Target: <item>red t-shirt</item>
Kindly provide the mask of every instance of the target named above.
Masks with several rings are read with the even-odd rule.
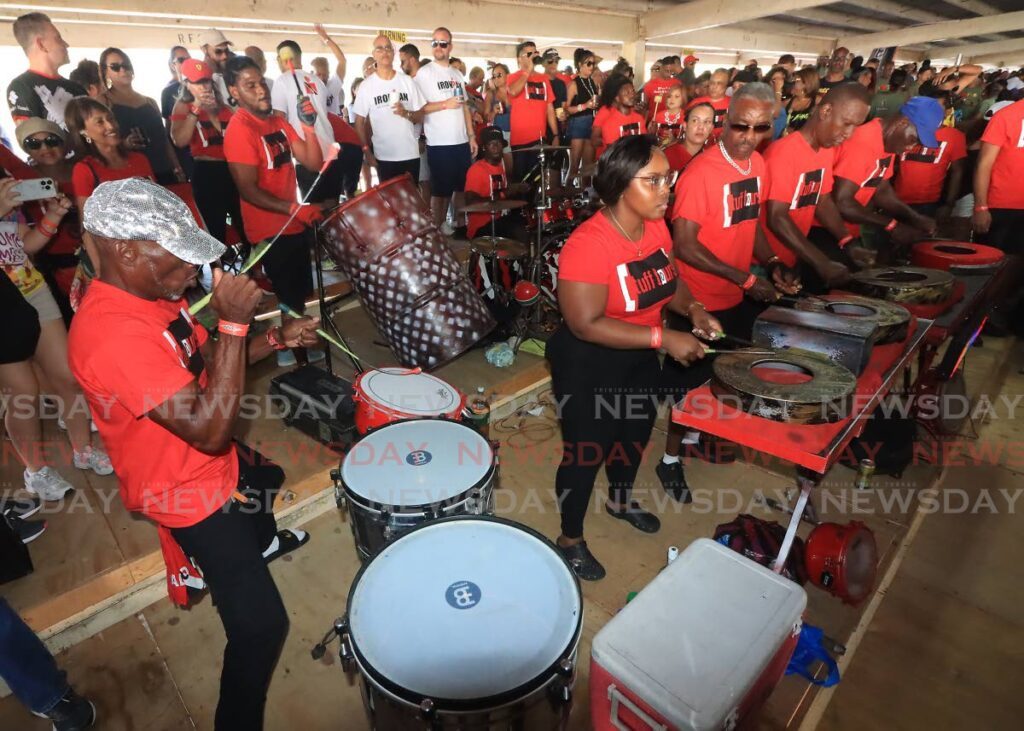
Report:
[[[729,107],[731,97],[725,96],[717,100],[714,100],[708,96],[703,96],[692,100],[687,104],[686,109],[688,111],[699,104],[706,103],[711,105],[714,110],[714,129],[710,138],[716,141],[720,137],[724,122],[725,117]]]
[[[801,133],[796,131],[770,144],[764,156],[768,181],[765,200],[788,203],[790,217],[799,230],[806,236],[814,222],[816,206],[821,195],[830,193],[833,187],[832,169],[834,164],[835,149],[822,147],[815,152]],[[762,222],[766,236],[774,252],[788,266],[794,266],[798,260],[796,254],[773,233],[767,223],[767,204],[762,209]]]
[[[353,144],[361,147],[362,143],[356,132],[352,126],[340,116],[332,113],[328,113],[328,119],[331,125],[335,141],[340,144]]]
[[[560,253],[558,279],[563,280],[605,285],[608,291],[605,316],[633,324],[652,327],[661,324],[661,311],[665,303],[673,297],[677,286],[677,273],[671,257],[672,238],[663,220],[645,222],[644,234],[640,242],[629,241],[602,212],[590,218],[573,232]]]
[[[684,111],[680,109],[673,112],[663,108],[653,115],[649,122],[649,130],[659,138],[666,135],[670,135],[674,137],[681,137],[683,133]]]
[[[85,157],[75,165],[72,171],[72,186],[75,196],[89,197],[93,191],[100,183],[125,179],[135,177],[147,178],[155,181],[155,176],[148,160],[142,153],[133,151],[128,153],[126,157],[127,163],[124,167],[117,169],[111,168],[99,158],[91,155]]]
[[[725,160],[719,147],[715,146],[699,154],[681,175],[676,187],[672,220],[682,218],[699,224],[698,241],[723,262],[744,271],[749,271],[765,185],[765,163],[760,154],[755,152],[750,159],[750,174],[744,177]],[[729,309],[743,300],[743,289],[730,281],[699,270],[679,261],[680,273],[695,298],[712,311]]]
[[[186,300],[145,300],[99,280],[92,281],[69,331],[69,367],[83,390],[119,480],[122,500],[128,510],[140,512],[169,528],[192,526],[221,508],[237,487],[238,465],[233,448],[215,456],[199,451],[149,418],[147,414],[193,381],[206,388],[208,378],[200,348],[207,339],[207,333],[188,313]]]
[[[1024,209],[1024,138],[1024,99],[998,111],[989,122],[981,138],[982,142],[998,145],[1000,150],[993,166],[987,200],[990,208]]]
[[[613,106],[599,108],[593,121],[593,127],[601,130],[601,144],[595,153],[599,158],[609,146],[622,137],[629,136],[641,135],[646,133],[646,125],[643,115],[635,111],[631,111],[625,115],[620,112]]]
[[[966,135],[953,127],[940,127],[935,134],[940,145],[936,148],[927,148],[919,145],[900,156],[900,163],[893,181],[894,189],[901,200],[908,204],[930,204],[940,201],[945,180],[952,163],[965,158],[967,154]]]
[[[223,145],[224,141],[224,131],[234,115],[228,107],[222,107],[218,110],[217,117],[220,124],[220,131],[212,124],[210,114],[204,109],[200,109],[198,117],[189,145],[192,156],[222,160],[224,159]],[[180,121],[186,119],[188,114],[179,114],[170,115],[170,121]]]
[[[650,120],[659,112],[664,111],[665,101],[664,96],[667,91],[673,87],[682,84],[679,80],[674,78],[664,79],[650,79],[644,86],[642,90],[647,107],[647,119]]]
[[[548,78],[544,73],[534,72],[529,75],[521,92],[515,96],[510,96],[510,145],[521,145],[537,143],[546,135],[548,127],[547,108],[554,103],[554,93]],[[508,76],[507,83],[511,87],[525,72],[518,71]]]
[[[504,199],[508,185],[506,172],[503,161],[497,165],[493,165],[482,159],[473,164],[467,172],[465,184],[465,191],[475,193],[487,199],[496,200]],[[471,240],[480,228],[491,222],[491,216],[487,213],[470,213],[468,216],[467,235]],[[500,212],[496,218],[503,216],[506,212]]]
[[[867,206],[881,182],[893,178],[895,154],[885,152],[881,119],[875,119],[858,127],[850,138],[843,143],[837,151],[833,171],[834,178],[843,178],[854,182],[859,188],[853,197],[862,205]],[[853,236],[859,235],[859,225],[847,222],[847,227]]]
[[[239,109],[235,114],[225,133],[224,146],[226,160],[230,163],[237,163],[255,166],[258,171],[258,187],[273,196],[286,201],[296,201],[296,176],[291,154],[291,143],[299,138],[294,130],[284,117],[274,114],[262,120],[243,109]],[[288,215],[260,208],[248,202],[243,198],[240,203],[246,234],[253,243],[274,237],[288,219]],[[303,223],[293,220],[283,232],[287,235],[299,233],[303,230]]]

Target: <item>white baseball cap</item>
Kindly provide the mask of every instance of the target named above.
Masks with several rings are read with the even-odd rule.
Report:
[[[203,31],[200,37],[200,48],[204,48],[207,46],[215,47],[223,44],[234,45],[231,41],[227,39],[221,31],[214,28]]]

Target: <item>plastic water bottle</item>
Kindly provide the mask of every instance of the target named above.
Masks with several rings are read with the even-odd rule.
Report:
[[[469,405],[470,419],[471,423],[485,438],[489,438],[490,405],[485,395],[484,387],[479,386],[476,392],[470,400]]]

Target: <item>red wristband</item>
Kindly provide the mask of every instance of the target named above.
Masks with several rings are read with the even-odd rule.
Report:
[[[837,245],[841,249],[850,243],[855,237],[851,234],[839,240]]]
[[[44,235],[48,237],[54,236],[57,232],[57,228],[51,224],[44,218],[39,221],[36,228]]]
[[[269,345],[276,351],[283,350],[287,348],[285,344],[277,339],[274,334],[275,328],[271,327],[267,332],[267,340]]]
[[[989,207],[986,205],[975,205],[974,208],[975,211],[989,211]]]
[[[663,328],[660,326],[651,327],[650,340],[650,349],[658,349],[661,347],[663,339]]]
[[[246,324],[240,324],[222,320],[218,321],[218,331],[223,334],[240,337],[245,337],[248,333],[250,325]]]
[[[757,278],[755,274],[750,274],[743,284],[741,285],[741,289],[745,291],[749,290],[753,287],[756,282]]]
[[[890,232],[894,230],[899,224],[898,220],[894,218],[885,226],[885,231]]]

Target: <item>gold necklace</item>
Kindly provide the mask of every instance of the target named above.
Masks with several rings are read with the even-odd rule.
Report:
[[[634,240],[625,230],[618,221],[611,208],[607,208],[608,214],[614,224],[622,234],[630,243],[637,244],[641,242],[643,238],[643,233],[641,232],[640,240]],[[642,253],[642,247],[637,246],[637,256],[639,257]]]

